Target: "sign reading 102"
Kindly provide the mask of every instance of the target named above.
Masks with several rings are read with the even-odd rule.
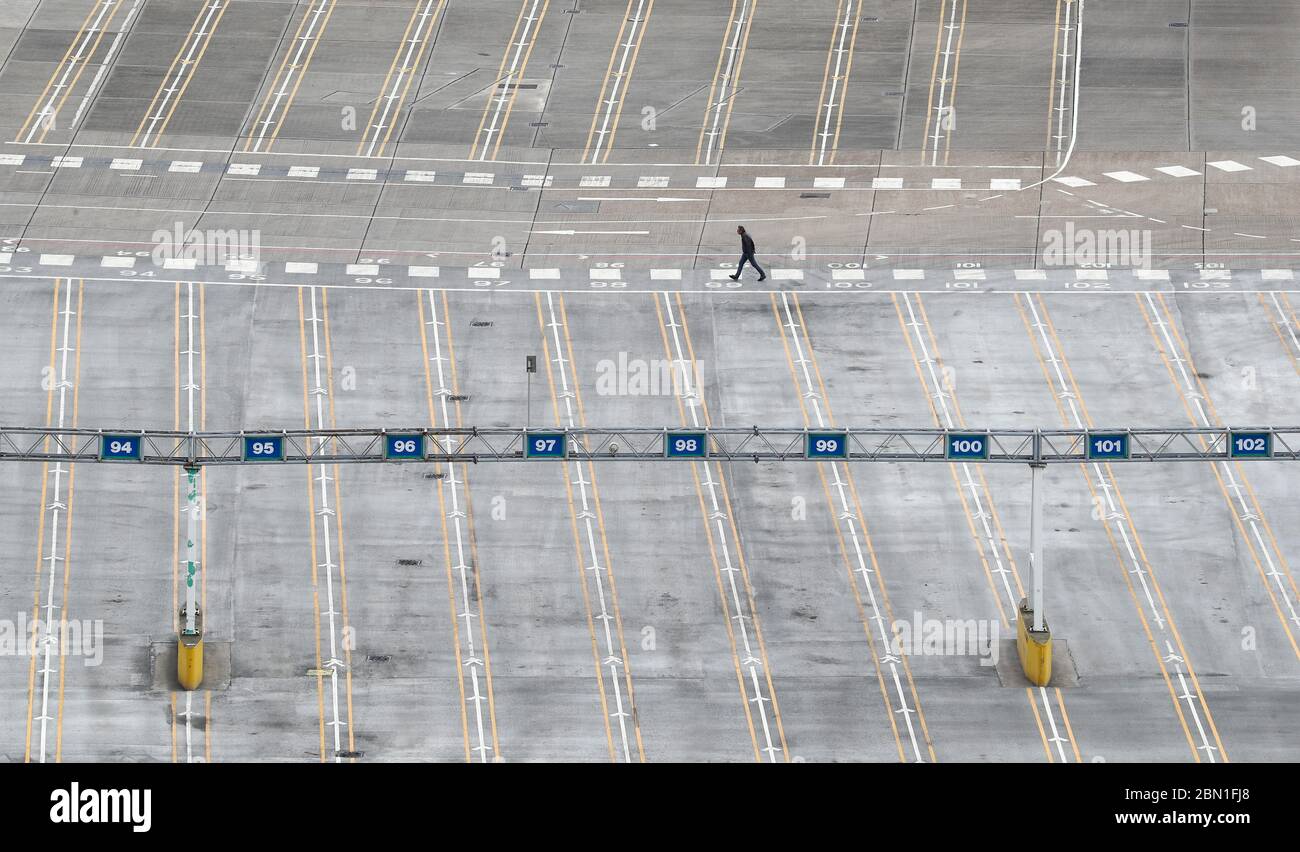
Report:
[[[1231,431],[1229,438],[1229,456],[1233,458],[1268,458],[1272,456],[1272,436],[1271,432],[1249,431]]]

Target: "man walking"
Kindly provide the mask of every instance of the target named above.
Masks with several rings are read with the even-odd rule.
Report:
[[[759,282],[763,281],[767,278],[764,271],[757,263],[754,256],[755,244],[752,238],[748,234],[743,226],[737,226],[737,233],[741,238],[742,253],[736,274],[729,276],[731,280],[738,280],[746,262],[750,263],[759,274]]]

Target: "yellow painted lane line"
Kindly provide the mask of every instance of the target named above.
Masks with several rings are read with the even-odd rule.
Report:
[[[518,84],[525,73],[542,23],[549,7],[550,0],[523,0],[517,19],[492,88],[488,100],[485,105],[470,153],[469,159],[485,161],[495,159],[500,149],[505,131],[518,94]]]
[[[130,147],[156,147],[193,78],[229,5],[229,0],[210,0],[200,8],[193,24],[162,80],[130,142]]]
[[[593,650],[611,760],[625,762],[646,761],[625,641],[615,579],[594,465],[573,461],[563,465],[570,504],[570,516],[589,627],[593,635]],[[550,292],[534,294],[548,367],[548,380],[557,424],[569,429],[586,425],[563,297]],[[613,711],[606,690],[605,670],[613,693]],[[574,482],[582,505],[580,511],[573,501]],[[594,624],[599,619],[601,643],[597,646]],[[613,740],[611,718],[618,729],[618,744]],[[543,295],[547,312],[543,316]]]
[[[968,530],[975,543],[1004,627],[1017,617],[1018,603],[1025,593],[1000,517],[982,469],[977,484],[968,463],[951,463],[949,469],[966,518]],[[931,401],[931,412],[937,426],[950,429],[966,427],[955,386],[945,371],[937,339],[920,295],[903,293],[901,300],[891,293],[898,319],[922,387]],[[1040,687],[1036,693],[1027,691],[1036,719],[1042,712],[1048,727],[1038,726],[1045,750],[1057,749],[1052,761],[1069,762],[1064,748],[1067,742],[1076,752],[1078,748],[1068,727],[1063,738],[1048,690]],[[1058,705],[1063,709],[1063,700],[1058,693]]]
[[[466,762],[472,762],[475,754],[481,763],[500,758],[485,617],[482,607],[481,574],[476,551],[473,547],[472,504],[468,496],[468,466],[461,465],[458,480],[456,466],[449,463],[442,478],[437,479],[448,588],[448,598],[453,628]],[[455,403],[456,419],[451,418],[448,397],[459,395],[455,371],[449,304],[444,290],[441,303],[432,289],[417,294],[417,305],[425,365],[426,393],[431,425],[451,428],[461,426],[460,402]],[[472,705],[475,717],[473,738],[468,723],[468,708]],[[434,404],[434,372],[436,376],[441,418]],[[485,735],[485,705],[490,722],[491,745]],[[467,556],[465,525],[469,525],[469,552]],[[465,692],[465,672],[470,680],[470,695]],[[448,450],[454,445],[454,439],[448,438]],[[434,341],[431,353],[429,346],[430,335]],[[451,551],[454,532],[455,554]],[[446,508],[450,496],[451,509]]]
[[[722,43],[697,144],[695,163],[699,165],[711,165],[719,162],[724,148],[731,115],[738,92],[741,72],[758,0],[733,0],[727,27]]]
[[[15,139],[16,142],[42,143],[55,124],[59,113],[99,45],[105,32],[120,8],[124,5],[120,0],[99,0],[89,12],[22,125]]]
[[[1111,466],[1093,462],[1079,466],[1095,505],[1104,508],[1105,529],[1155,659],[1160,670],[1192,756],[1197,762],[1227,758],[1193,667],[1137,530]],[[1058,398],[1061,412],[1068,410],[1069,416],[1063,421],[1068,428],[1094,428],[1092,420],[1042,295],[1023,299],[1017,293],[1015,301],[1049,387]],[[1215,745],[1208,740],[1212,732]]]
[[[270,151],[283,126],[284,120],[290,110],[334,9],[336,0],[312,0],[312,4],[301,20],[295,33],[293,45],[286,53],[259,108],[244,147],[245,152]]]
[[[830,42],[818,104],[818,112],[814,125],[814,133],[809,159],[809,165],[832,165],[834,161],[839,139],[861,12],[861,0],[838,0],[836,23]]]
[[[778,762],[778,755],[788,763],[785,734],[752,591],[748,569],[726,488],[722,464],[711,470],[707,463],[692,461],[692,472],[701,514],[740,693],[756,761]],[[666,358],[673,365],[674,393],[682,425],[698,428],[711,425],[703,389],[694,383],[699,369],[690,340],[684,307],[679,296],[675,304],[667,291],[653,297]],[[755,714],[763,733],[761,744],[754,722]],[[778,737],[773,739],[773,726]]]
[[[599,92],[598,98],[581,161],[589,163],[605,162],[612,151],[624,103],[650,16],[653,12],[654,0],[629,0],[623,17]]]
[[[821,463],[817,464],[828,511],[836,521],[835,525],[842,559],[851,588],[893,734],[900,761],[935,762],[937,758],[905,651],[897,647],[890,629],[894,618],[874,544],[849,466]],[[833,427],[836,421],[799,299],[782,293],[779,306],[776,293],[769,298],[805,426],[816,428]],[[907,746],[903,743],[895,717],[901,719],[907,734]],[[828,482],[827,467],[833,477]],[[847,544],[852,541],[852,557]],[[832,496],[832,483],[838,503]],[[908,681],[905,691],[902,680]]]

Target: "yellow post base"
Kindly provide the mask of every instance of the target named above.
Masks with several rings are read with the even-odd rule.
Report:
[[[182,631],[178,636],[177,655],[177,675],[179,683],[184,690],[195,690],[200,686],[203,676],[203,612],[196,608],[195,615],[195,632],[188,634]],[[183,608],[179,614],[180,624],[185,625],[186,614]]]
[[[1030,682],[1040,687],[1049,685],[1052,669],[1052,640],[1049,626],[1044,621],[1044,630],[1036,632],[1032,629],[1034,614],[1027,599],[1022,599],[1018,608],[1017,633],[1017,650],[1024,673]]]
[[[201,638],[193,644],[187,644],[188,637],[181,637],[178,642],[177,653],[177,670],[178,680],[182,688],[186,690],[195,690],[201,685],[203,674],[203,642]]]

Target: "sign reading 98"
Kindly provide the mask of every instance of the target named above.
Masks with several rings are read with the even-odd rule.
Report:
[[[687,432],[667,433],[665,451],[666,456],[670,458],[703,458],[707,456],[707,437],[705,433]]]

